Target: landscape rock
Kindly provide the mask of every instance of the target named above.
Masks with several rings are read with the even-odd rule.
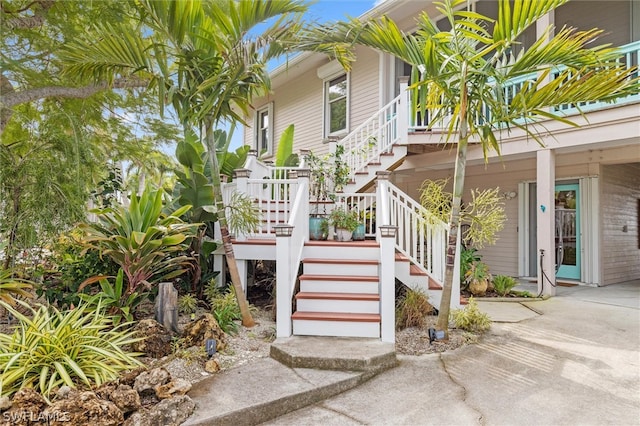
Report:
[[[12,404],[12,403],[9,397],[5,396],[6,397],[0,397],[0,412],[5,411],[11,408]]]
[[[4,411],[0,417],[0,426],[29,426],[33,424],[32,420],[36,421],[45,420],[42,411],[48,406],[43,397],[33,389],[29,388],[25,388],[16,392],[12,399],[11,406],[8,410]]]
[[[96,394],[99,398],[108,400],[114,403],[124,414],[138,410],[141,406],[141,401],[139,393],[130,386],[121,384],[121,385],[110,384],[101,387],[96,392]]]
[[[171,378],[169,374],[166,369],[161,367],[159,368],[155,368],[149,371],[142,372],[135,380],[133,387],[134,390],[140,393],[150,390],[155,391],[156,387],[163,385],[169,382]]]
[[[226,335],[220,327],[212,314],[206,313],[184,327],[183,336],[183,347],[189,347],[193,346],[204,347],[204,346],[207,339],[215,339],[217,351],[223,351],[227,348]]]
[[[184,395],[192,388],[191,383],[187,380],[182,378],[178,378],[166,384],[155,387],[156,396],[161,399],[165,399],[170,398],[174,396],[179,396]]]
[[[213,358],[206,361],[205,366],[204,368],[206,372],[213,373],[217,372],[221,370],[220,364],[217,359]]]
[[[136,412],[131,415],[124,424],[126,426],[155,426],[159,425],[168,426],[177,426],[181,424],[192,414],[195,409],[195,404],[191,398],[186,395],[176,397],[162,400],[160,403],[148,409],[144,409]]]
[[[119,408],[112,402],[100,399],[92,392],[87,391],[74,394],[65,399],[57,401],[43,411],[43,417],[47,419],[49,426],[80,426],[84,425],[99,426],[112,426],[121,425],[124,421],[123,415]]]
[[[172,333],[165,329],[166,328],[153,319],[143,319],[137,323],[134,329],[138,337],[144,338],[131,344],[131,349],[135,352],[141,352],[153,358],[161,358],[172,353],[171,343],[172,339]]]
[[[60,399],[64,399],[68,397],[72,391],[72,387],[65,385],[64,385],[60,387],[56,393],[57,398]]]

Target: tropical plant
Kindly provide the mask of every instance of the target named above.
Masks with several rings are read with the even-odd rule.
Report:
[[[111,81],[118,77],[134,75],[149,80],[150,86],[157,89],[161,112],[167,102],[171,103],[185,127],[193,126],[202,130],[209,155],[215,201],[222,238],[232,283],[235,288],[245,327],[254,325],[242,287],[229,232],[221,191],[219,162],[217,158],[214,131],[223,121],[242,122],[242,116],[247,113],[252,97],[269,89],[270,83],[266,61],[296,48],[301,18],[307,7],[297,0],[268,1],[264,0],[228,1],[164,1],[142,0],[135,3],[139,10],[140,23],[132,25],[126,20],[120,25],[95,23],[93,30],[67,44],[66,58],[70,65],[65,72],[80,77]],[[318,46],[315,50],[336,51],[332,46]]]
[[[344,229],[348,231],[353,232],[357,227],[359,223],[358,216],[357,212],[346,208],[342,206],[337,206],[330,212],[329,219],[330,223],[338,229]]]
[[[429,302],[429,297],[425,292],[419,289],[406,288],[406,292],[396,301],[396,328],[400,329],[412,327],[423,327],[426,322],[426,316],[431,314],[435,311],[433,307]]]
[[[129,294],[126,293],[126,286],[124,285],[123,272],[122,267],[118,272],[113,285],[108,279],[114,277],[99,276],[90,278],[84,281],[79,287],[79,291],[98,280],[101,291],[93,295],[82,293],[78,294],[79,298],[87,303],[87,309],[104,309],[106,314],[110,316],[115,326],[119,325],[122,320],[129,322],[133,322],[135,309],[142,302],[142,295],[136,292]]]
[[[33,298],[33,294],[31,291],[33,288],[33,283],[27,280],[15,277],[12,270],[0,270],[0,301],[4,302],[12,306],[16,305],[17,301],[16,299],[21,297],[28,298]]]
[[[489,272],[489,267],[484,263],[480,261],[477,261],[472,263],[466,272],[464,278],[465,285],[474,296],[484,296],[487,290],[491,276]]]
[[[474,263],[481,261],[481,257],[478,253],[478,249],[471,247],[466,249],[462,249],[460,253],[460,272],[461,284],[464,286],[461,288],[465,289],[466,284],[465,279],[467,273]]]
[[[528,48],[521,48],[520,38],[526,29],[569,0],[510,1],[499,0],[497,20],[466,9],[467,0],[446,0],[436,3],[437,13],[447,19],[451,30],[441,31],[425,11],[417,17],[417,27],[412,34],[402,32],[394,21],[385,16],[367,21],[356,19],[343,23],[332,23],[310,33],[305,37],[310,47],[337,43],[365,45],[390,54],[411,65],[412,110],[424,117],[429,109],[429,128],[446,120],[448,124],[445,141],[456,143],[456,159],[446,265],[445,280],[436,328],[445,332],[447,338],[457,237],[464,184],[467,147],[471,139],[479,141],[486,157],[492,150],[500,154],[500,145],[495,132],[516,128],[523,130],[532,139],[543,145],[539,132],[545,128],[535,124],[542,119],[556,120],[575,127],[558,109],[561,105],[595,101],[612,101],[640,91],[640,82],[635,68],[627,69],[618,50],[607,46],[599,46],[594,43],[603,31],[595,29],[584,31],[566,27],[554,33],[552,25]],[[506,96],[505,89],[513,79],[532,75],[514,96]],[[345,63],[351,58],[343,57],[340,62]]]
[[[211,307],[211,311],[219,326],[225,333],[232,334],[237,333],[237,324],[235,321],[243,319],[234,292],[235,291],[234,287],[230,287],[228,291],[225,291],[212,287],[213,289],[208,296],[209,296],[208,301]]]
[[[128,208],[122,207],[111,209],[97,210],[99,223],[82,224],[81,228],[87,233],[81,240],[87,247],[100,250],[102,254],[111,258],[121,267],[127,279],[127,286],[125,295],[129,296],[143,287],[149,289],[153,284],[179,276],[191,265],[192,257],[181,254],[188,246],[188,240],[194,236],[198,225],[185,223],[180,218],[191,206],[184,206],[166,215],[162,213],[163,203],[161,190],[155,191],[148,188],[139,196],[133,195]]]
[[[190,294],[186,294],[179,297],[178,302],[178,307],[180,311],[185,314],[191,314],[196,312],[198,302],[197,298]]]
[[[485,313],[481,312],[475,298],[470,297],[467,304],[464,308],[455,310],[451,313],[451,317],[456,328],[472,332],[483,332],[489,329],[491,324],[491,318]]]
[[[495,290],[499,295],[504,297],[508,295],[511,291],[517,284],[517,280],[512,277],[503,275],[497,275],[493,277],[493,285]]]
[[[283,132],[279,140],[275,158],[274,166],[279,167],[294,167],[299,165],[299,158],[297,154],[293,153],[294,134],[295,124],[290,124]],[[288,178],[286,171],[282,176],[275,176],[278,178]]]
[[[119,373],[143,365],[136,357],[140,354],[127,352],[125,348],[130,344],[138,340],[127,323],[114,328],[110,318],[106,316],[100,306],[94,310],[83,304],[70,311],[60,311],[53,307],[40,306],[37,310],[22,301],[20,311],[1,301],[0,306],[6,309],[19,320],[20,324],[11,334],[0,333],[0,396],[10,396],[20,389],[29,387],[34,388],[48,400],[52,397],[52,391],[63,385],[75,388],[79,383],[90,387],[97,386],[117,378]],[[20,312],[25,310],[29,311],[28,316]]]
[[[116,276],[120,267],[109,257],[102,257],[97,249],[88,249],[80,244],[81,233],[77,228],[68,233],[61,234],[52,247],[53,255],[51,259],[53,267],[44,271],[42,283],[36,285],[36,294],[45,298],[48,303],[54,304],[60,309],[78,305],[80,301],[79,293],[88,291],[89,289],[79,290],[80,284],[88,278],[96,276]]]

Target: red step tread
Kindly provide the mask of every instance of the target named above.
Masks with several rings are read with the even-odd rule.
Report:
[[[376,260],[356,259],[337,259],[315,258],[305,258],[301,263],[309,263],[332,264],[351,264],[374,265],[378,265],[380,261]]]
[[[380,277],[376,276],[361,276],[339,275],[324,275],[308,274],[304,274],[299,276],[299,281],[306,280],[331,281],[342,281],[365,282],[378,282]]]
[[[401,253],[395,253],[395,260],[398,261],[403,261],[409,262],[409,260],[406,256]]]
[[[351,313],[316,312],[304,312],[298,311],[292,314],[292,320],[306,320],[329,321],[361,322],[380,322],[380,314]]]
[[[431,279],[429,279],[428,288],[431,290],[442,290],[443,286],[439,284]]]
[[[380,299],[379,294],[359,293],[334,293],[326,292],[328,293],[318,292],[300,292],[295,295],[297,299],[331,300],[346,300],[369,301],[379,301]]]
[[[411,266],[410,264],[410,275],[417,275],[422,276],[426,276],[428,275],[417,266],[412,264]]]
[[[271,239],[249,239],[241,241],[238,241],[234,239],[232,239],[232,244],[237,245],[276,245],[276,241],[277,240],[269,238]]]
[[[328,240],[321,241],[311,240],[313,241],[306,242],[304,246],[312,246],[335,247],[371,247],[379,247],[379,243],[374,240],[353,241],[347,242],[334,241]]]

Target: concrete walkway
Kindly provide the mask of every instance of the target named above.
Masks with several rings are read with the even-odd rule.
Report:
[[[398,356],[399,366],[382,372],[366,382],[354,378],[352,373],[293,369],[293,373],[285,373],[277,362],[269,360],[273,375],[253,369],[252,377],[263,374],[263,386],[254,392],[264,392],[298,385],[313,388],[313,379],[322,384],[338,380],[338,373],[344,382],[355,383],[355,387],[343,386],[348,390],[264,423],[268,425],[558,425],[640,425],[640,282],[601,288],[578,287],[558,287],[558,296],[548,300],[517,303],[495,302],[480,302],[480,307],[493,317],[492,329],[480,342],[448,353],[419,356]],[[189,424],[256,424],[260,418],[269,419],[268,405],[254,408],[256,416],[245,423],[205,420]],[[238,370],[235,385],[253,391],[241,378],[248,377]],[[287,385],[282,385],[276,378],[281,372]],[[303,406],[291,400],[290,410]],[[280,399],[280,404],[287,410],[287,399]],[[224,393],[226,388],[215,388],[216,393]]]

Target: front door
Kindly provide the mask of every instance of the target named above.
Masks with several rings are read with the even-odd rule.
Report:
[[[559,278],[575,279],[579,281],[580,277],[581,262],[580,255],[581,251],[580,240],[580,215],[579,184],[555,185],[555,210],[556,218],[555,223],[556,275]]]

